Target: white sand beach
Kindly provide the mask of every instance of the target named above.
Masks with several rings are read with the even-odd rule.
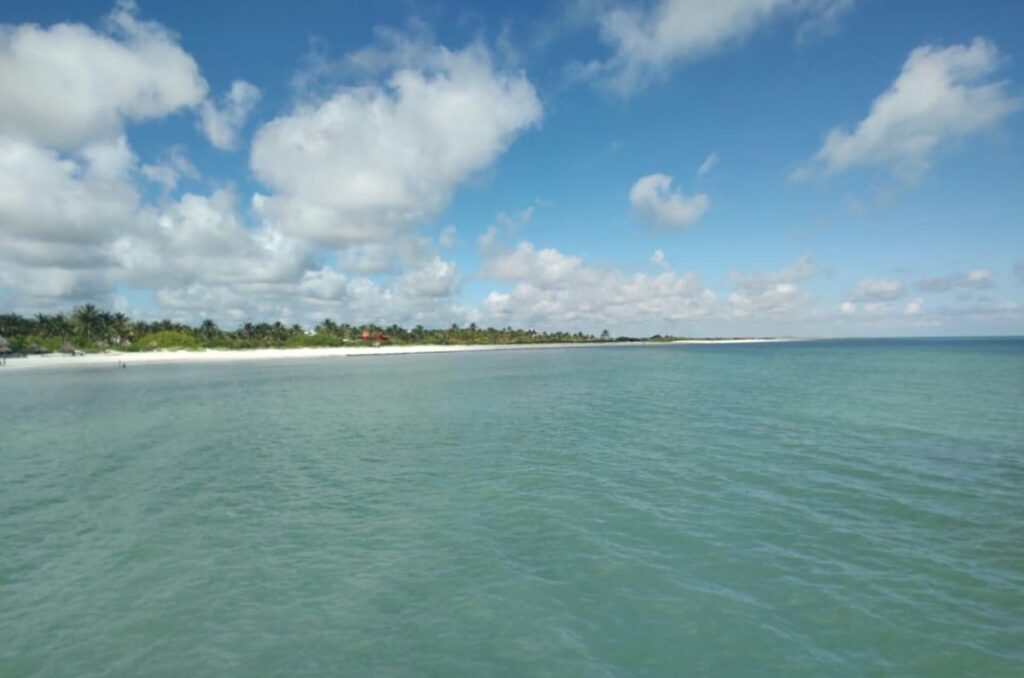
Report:
[[[365,346],[300,348],[173,350],[138,352],[109,352],[72,355],[62,354],[49,354],[7,358],[4,370],[14,370],[61,367],[117,367],[122,364],[129,366],[136,365],[178,363],[212,363],[246,361],[301,359],[338,357],[365,357],[510,350],[529,350],[606,347],[646,347],[685,344],[705,345],[719,344],[765,343],[786,340],[774,339],[695,339],[672,342],[580,343],[483,345],[426,345],[369,347]]]

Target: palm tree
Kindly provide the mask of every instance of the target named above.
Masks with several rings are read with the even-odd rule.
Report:
[[[120,344],[129,339],[130,333],[130,319],[123,313],[118,312],[112,315],[110,321],[110,330],[112,334],[112,338],[116,344]]]
[[[221,331],[213,320],[209,319],[205,319],[201,324],[199,328],[199,333],[203,339],[208,341],[213,339],[220,335]]]
[[[0,332],[12,336],[27,333],[26,320],[19,315],[14,313],[0,315]]]
[[[35,318],[36,328],[37,333],[42,336],[49,336],[51,331],[51,323],[52,321],[50,317],[43,313],[38,313]]]
[[[318,333],[330,334],[334,334],[338,330],[338,326],[330,319],[326,318],[315,328]]]
[[[86,304],[75,309],[73,313],[72,319],[76,332],[87,340],[91,340],[98,331],[100,322],[100,314],[97,308],[92,304]]]

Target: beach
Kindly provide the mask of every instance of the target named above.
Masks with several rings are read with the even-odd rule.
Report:
[[[153,364],[184,363],[214,363],[248,361],[284,360],[341,357],[362,357],[495,351],[609,347],[645,347],[687,344],[695,345],[761,343],[786,341],[782,339],[752,339],[699,339],[670,342],[611,342],[475,345],[417,345],[372,347],[368,346],[318,347],[312,348],[213,349],[197,350],[166,350],[135,352],[112,351],[71,355],[65,354],[41,354],[7,359],[5,369],[28,369],[70,367],[111,367]]]

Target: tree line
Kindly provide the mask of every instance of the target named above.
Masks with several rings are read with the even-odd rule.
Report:
[[[194,326],[166,319],[156,321],[134,320],[122,313],[104,311],[91,304],[76,307],[71,313],[42,314],[27,317],[14,313],[0,314],[0,352],[20,354],[107,350],[140,351],[166,349],[301,347],[334,346],[387,343],[402,345],[430,344],[444,345],[559,343],[579,343],[601,341],[639,341],[630,337],[612,338],[606,329],[598,336],[581,332],[545,331],[526,329],[479,327],[474,323],[461,327],[455,324],[443,329],[418,326],[408,329],[395,324],[385,327],[369,324],[351,324],[325,319],[310,331],[297,324],[287,325],[281,322],[246,322],[233,330],[223,329],[209,318]],[[670,340],[675,338],[657,335],[647,339]]]

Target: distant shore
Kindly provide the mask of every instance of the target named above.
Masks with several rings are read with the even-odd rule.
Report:
[[[414,345],[373,347],[361,346],[294,348],[176,350],[161,350],[134,352],[112,351],[72,355],[56,353],[7,358],[5,369],[25,369],[63,367],[111,367],[152,364],[183,363],[208,363],[341,357],[364,357],[511,350],[605,347],[643,347],[688,344],[696,345],[762,343],[786,341],[782,339],[695,339],[667,342],[612,342],[458,345]]]

